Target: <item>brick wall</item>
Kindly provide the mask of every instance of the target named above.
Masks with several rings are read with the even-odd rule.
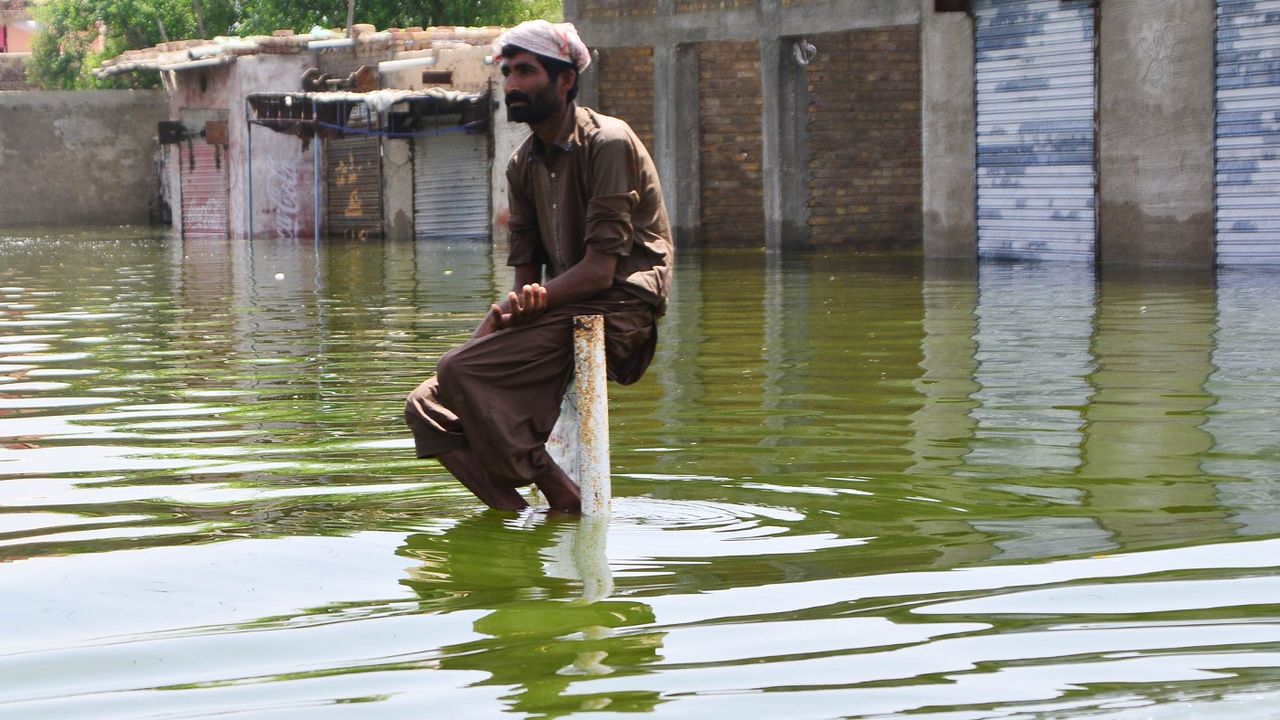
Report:
[[[658,6],[658,0],[582,0],[579,12],[581,18],[602,18],[648,16],[657,14]]]
[[[25,54],[0,54],[0,91],[27,90],[35,87],[28,85],[26,77],[26,64],[29,56]]]
[[[809,202],[811,242],[814,246],[842,246],[863,249],[919,249],[922,243],[922,185],[919,27],[917,25],[807,36],[819,51],[810,65],[808,128],[810,159]]]
[[[755,7],[757,0],[676,0],[676,13],[702,12],[719,10]]]
[[[762,96],[758,45],[753,42],[721,42],[699,44],[701,210],[701,240],[708,245],[762,247],[764,243],[763,177],[762,172]]]
[[[644,47],[599,49],[599,110],[606,114],[621,118],[629,124],[652,154],[654,147],[654,63],[652,48]]]

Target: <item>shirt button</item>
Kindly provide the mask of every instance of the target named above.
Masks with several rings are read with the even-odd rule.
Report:
[[[551,178],[556,178],[556,173],[554,172],[553,171],[550,175]]]
[[[558,209],[558,204],[553,203],[552,208],[554,210]]]

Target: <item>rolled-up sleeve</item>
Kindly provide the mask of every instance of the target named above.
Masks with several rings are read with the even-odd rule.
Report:
[[[639,202],[640,196],[636,188],[634,151],[625,138],[614,138],[600,144],[595,150],[596,156],[592,165],[590,196],[587,204],[585,222],[585,240],[587,245],[603,252],[625,256],[630,254],[634,236],[632,214]]]
[[[522,170],[522,166],[518,159],[513,159],[507,170],[509,202],[509,217],[508,224],[510,236],[507,265],[545,264],[545,253],[541,240],[537,217]]]

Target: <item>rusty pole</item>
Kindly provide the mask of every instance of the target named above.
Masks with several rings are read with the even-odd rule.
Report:
[[[562,404],[560,417],[547,443],[547,448],[552,457],[579,486],[583,516],[609,517],[611,496],[609,425],[603,315],[574,317],[574,342],[575,378]]]

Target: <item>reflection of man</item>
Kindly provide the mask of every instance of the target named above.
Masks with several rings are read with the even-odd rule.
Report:
[[[654,628],[654,611],[643,601],[628,596],[584,603],[585,586],[601,582],[586,575],[595,572],[609,573],[607,560],[583,559],[575,546],[589,526],[578,520],[541,522],[514,527],[492,513],[468,517],[439,533],[409,535],[398,554],[422,561],[403,582],[421,597],[419,613],[440,616],[466,611],[474,616],[473,630],[483,636],[429,649],[443,670],[486,672],[490,677],[476,684],[502,687],[508,711],[551,718],[587,710],[648,712],[661,700],[656,691],[636,690],[598,693],[578,680],[602,674],[643,672],[657,662],[666,633]],[[575,547],[572,566],[557,565],[554,558],[564,558],[565,545]]]
[[[673,249],[656,170],[646,149],[625,122],[575,105],[579,75],[590,63],[590,54],[571,24],[529,21],[501,35],[494,45],[500,55],[509,120],[528,123],[533,134],[510,159],[507,174],[510,190],[510,263],[515,269],[515,289],[489,311],[471,340],[441,357],[435,375],[409,395],[405,414],[419,457],[434,457],[489,507],[516,510],[527,505],[515,488],[535,483],[555,509],[577,511],[581,504],[576,486],[549,456],[544,445],[557,419],[560,403],[573,374],[572,323],[574,315],[604,315],[608,377],[627,385],[639,379],[652,358],[657,338],[656,321],[665,308]]]

